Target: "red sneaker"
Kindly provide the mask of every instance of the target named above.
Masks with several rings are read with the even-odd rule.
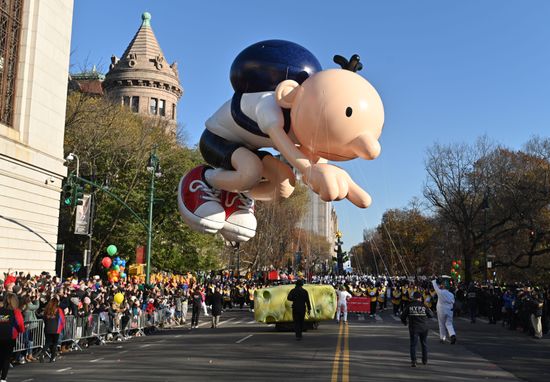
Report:
[[[178,207],[180,214],[185,222],[193,229],[200,232],[215,233],[224,227],[226,214],[220,199],[220,191],[212,188],[207,184],[204,178],[204,171],[211,167],[202,165],[195,168],[188,173],[180,180],[178,188]]]
[[[222,191],[221,197],[226,217],[224,225],[220,232],[225,239],[229,241],[244,242],[255,236],[257,223],[254,213],[254,200],[241,193],[235,193],[226,191]]]

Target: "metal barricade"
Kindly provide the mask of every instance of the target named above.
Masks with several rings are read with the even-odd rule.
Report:
[[[44,328],[44,324],[43,320],[32,320],[25,322],[25,332],[19,334],[16,340],[16,344],[13,352],[19,352],[43,347],[45,343]]]
[[[59,343],[63,343],[70,342],[72,346],[76,347],[78,350],[82,350],[78,343],[79,338],[77,335],[77,322],[76,317],[68,314],[65,318],[65,325],[60,335],[59,339]]]

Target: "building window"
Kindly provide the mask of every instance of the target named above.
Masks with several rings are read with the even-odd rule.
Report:
[[[165,100],[160,99],[159,102],[159,115],[164,117],[166,115],[165,108]]]
[[[122,102],[123,100],[123,106],[128,107],[130,107],[131,97],[129,96],[123,96]]]
[[[10,126],[13,126],[13,121],[15,94],[15,86],[17,73],[18,55],[18,51],[20,43],[21,29],[21,21],[23,4],[23,0],[4,0],[0,2],[0,123]]]
[[[156,115],[157,114],[158,106],[158,99],[156,98],[151,98],[150,101],[150,114]]]
[[[139,97],[135,96],[131,98],[131,108],[132,112],[138,113],[139,111]]]
[[[175,120],[176,114],[176,104],[173,103],[172,106],[172,110],[171,117],[174,121]]]

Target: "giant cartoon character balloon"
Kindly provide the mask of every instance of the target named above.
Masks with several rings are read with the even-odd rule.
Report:
[[[209,118],[199,144],[204,159],[210,165],[202,165],[192,170],[181,179],[178,191],[178,206],[183,219],[195,230],[211,233],[219,232],[229,241],[245,242],[254,236],[257,224],[254,214],[254,200],[274,200],[289,197],[294,188],[295,178],[291,167],[259,148],[270,147],[276,149],[301,175],[306,184],[326,202],[346,198],[359,207],[366,208],[371,204],[371,197],[355,183],[345,171],[327,161],[347,161],[355,158],[374,159],[380,154],[379,138],[384,120],[383,104],[375,88],[355,71],[363,68],[356,54],[349,61],[339,55],[333,58],[342,68],[323,70],[315,57],[303,47],[291,42],[279,40],[270,40],[253,44],[242,51],[233,62],[231,69],[231,82],[235,91],[234,96]]]

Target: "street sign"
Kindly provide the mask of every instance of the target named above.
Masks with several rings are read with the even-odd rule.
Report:
[[[60,251],[64,250],[65,245],[63,244],[57,244],[56,246],[56,250]]]

